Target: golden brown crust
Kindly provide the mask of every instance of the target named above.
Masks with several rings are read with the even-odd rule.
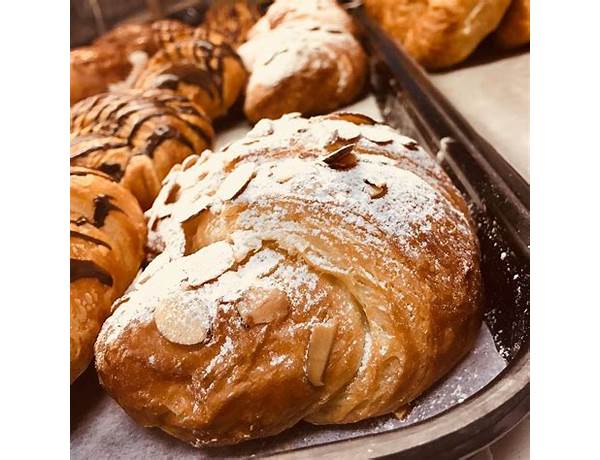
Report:
[[[460,62],[466,58],[487,35],[497,27],[511,0],[420,0],[416,1],[402,0],[364,0],[367,11],[407,52],[428,69],[440,69]]]
[[[211,41],[199,39],[192,39],[180,41],[167,45],[150,59],[142,72],[133,84],[134,88],[142,89],[161,88],[168,88],[187,98],[193,103],[202,108],[211,119],[224,115],[239,97],[246,82],[247,74],[238,55],[224,40],[218,41],[211,36]],[[197,32],[202,33],[201,29]]]
[[[328,113],[353,101],[362,90],[366,77],[367,62],[365,53],[350,31],[351,18],[333,2],[310,2],[299,10],[293,10],[286,2],[276,2],[250,32],[251,38],[245,43],[238,50],[251,74],[246,91],[244,110],[247,117],[253,122],[264,118],[278,118],[286,113],[295,112],[306,114]],[[314,3],[322,9],[311,10],[308,6]]]
[[[200,153],[211,145],[214,133],[210,122],[202,110],[186,99],[176,95],[171,90],[141,90],[100,94],[81,101],[71,108],[71,164],[89,167],[106,172],[119,181],[135,195],[144,210],[149,207],[160,189],[160,183],[172,166],[180,162],[192,153]]]
[[[143,257],[143,248],[146,236],[145,222],[140,208],[133,196],[105,174],[85,168],[73,167],[70,176],[70,264],[71,268],[70,303],[70,376],[71,384],[85,369],[93,357],[93,345],[102,323],[109,313],[111,303],[122,294],[137,272]]]
[[[480,325],[481,289],[478,245],[465,201],[438,165],[412,140],[361,115],[337,114],[309,119],[288,115],[279,120],[261,120],[247,136],[215,154],[189,158],[166,177],[163,188],[148,215],[149,247],[156,256],[103,326],[95,347],[97,369],[103,386],[132,417],[145,426],[155,426],[194,445],[225,444],[276,434],[303,419],[319,424],[346,423],[395,411],[413,400],[450,369],[472,346]]]
[[[503,48],[515,48],[529,43],[530,39],[530,4],[529,0],[513,0],[497,30],[494,38],[496,43]]]

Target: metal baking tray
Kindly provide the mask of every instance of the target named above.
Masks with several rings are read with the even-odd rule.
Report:
[[[348,8],[363,31],[364,43],[370,57],[370,92],[374,94],[383,119],[389,124],[419,141],[441,164],[468,201],[477,224],[482,254],[482,267],[485,295],[485,323],[474,351],[448,376],[414,403],[411,410],[401,419],[391,415],[350,425],[318,427],[303,423],[275,437],[243,443],[233,447],[195,449],[157,430],[138,427],[101,389],[92,365],[71,387],[71,455],[75,458],[201,458],[241,457],[274,455],[292,458],[334,457],[382,457],[454,459],[468,455],[486,446],[508,431],[529,412],[529,185],[490,144],[486,142],[434,87],[420,67],[400,50],[372,20],[368,19],[361,6]],[[183,2],[183,6],[164,9],[165,14],[196,25],[200,20],[208,2]]]

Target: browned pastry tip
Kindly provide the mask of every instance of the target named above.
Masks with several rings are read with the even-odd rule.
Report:
[[[85,370],[93,356],[93,345],[102,323],[109,314],[112,302],[124,292],[140,267],[146,235],[145,222],[140,208],[133,196],[109,176],[101,172],[79,167],[72,167],[70,174],[70,356],[70,379],[71,383]]]
[[[441,69],[460,62],[470,55],[480,42],[497,27],[511,0],[422,0],[417,2],[410,0],[365,0],[365,6],[368,13],[412,56],[425,67],[429,69]]]
[[[221,34],[231,46],[236,47],[243,43],[246,39],[249,31],[260,18],[260,13],[256,2],[249,0],[225,0],[213,2],[207,11],[201,28],[205,30],[209,33]]]
[[[198,39],[190,39],[169,44],[150,59],[145,68],[133,84],[134,88],[144,89],[159,88],[169,89],[180,95],[184,96],[197,106],[201,107],[211,119],[224,115],[231,106],[235,103],[246,83],[247,73],[237,53],[225,41],[221,43]]]
[[[182,161],[190,154],[200,154],[211,145],[214,134],[210,121],[201,108],[168,90],[152,89],[147,91],[135,90],[100,94],[81,101],[71,108],[71,164],[93,168],[107,173],[120,182],[135,195],[143,209],[150,207],[160,188],[160,183],[172,166]]]
[[[230,444],[276,434],[303,420],[318,424],[347,423],[393,412],[410,403],[450,370],[472,347],[481,322],[481,281],[478,243],[465,201],[438,164],[416,142],[363,115],[343,113],[308,119],[289,114],[278,120],[261,120],[245,137],[216,153],[190,157],[170,172],[152,208],[148,212],[148,247],[155,256],[105,323],[95,345],[96,366],[104,389],[140,424],[157,427],[196,446]]]
[[[495,33],[494,40],[501,48],[513,48],[525,45],[530,42],[530,4],[529,0],[512,0],[510,5],[498,28]]]

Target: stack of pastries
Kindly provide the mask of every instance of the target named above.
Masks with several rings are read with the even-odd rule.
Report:
[[[274,435],[304,420],[316,424],[348,423],[397,411],[406,406],[450,370],[473,346],[481,320],[481,281],[478,243],[467,205],[441,168],[416,142],[363,115],[343,112],[310,118],[301,116],[330,112],[353,100],[363,88],[367,63],[350,16],[332,0],[277,1],[260,20],[255,9],[240,1],[210,10],[205,25],[195,29],[172,21],[140,26],[140,35],[129,35],[132,26],[117,30],[91,46],[124,49],[121,40],[146,57],[116,84],[112,81],[71,107],[71,383],[94,358],[102,387],[141,425],[157,427],[196,446],[223,445]],[[228,114],[242,95],[247,119],[258,122],[246,136],[214,153],[210,149],[214,136],[213,121]]]

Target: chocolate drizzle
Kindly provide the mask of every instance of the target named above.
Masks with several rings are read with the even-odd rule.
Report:
[[[75,230],[70,230],[70,236],[74,238],[76,238],[94,243],[95,244],[103,246],[109,249],[112,249],[110,245],[104,241],[101,240],[97,238],[79,232]]]
[[[95,278],[103,284],[109,286],[113,286],[113,279],[111,275],[101,267],[89,260],[80,260],[70,258],[70,282],[73,282],[83,278]]]
[[[77,226],[81,226],[90,223],[96,228],[100,228],[104,225],[106,217],[112,211],[124,212],[110,201],[114,199],[111,195],[101,194],[95,197],[93,201],[94,203],[94,212],[92,220],[91,222],[86,216],[82,216],[70,222]]]

